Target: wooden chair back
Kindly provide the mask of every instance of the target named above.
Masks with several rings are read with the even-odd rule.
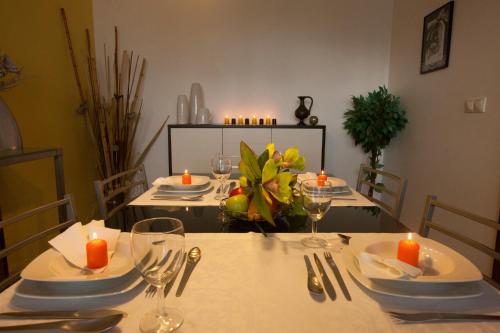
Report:
[[[401,213],[407,185],[407,181],[396,175],[385,171],[374,169],[365,164],[361,164],[358,176],[356,188],[357,191],[362,194],[370,200],[378,205],[394,218],[399,221]],[[382,186],[376,181],[378,176],[389,178],[394,185],[394,189],[389,189],[386,185]],[[378,192],[383,193],[390,197],[390,202],[388,203],[373,197],[373,194]],[[374,175],[373,179],[370,175]],[[367,191],[363,192],[365,188]]]
[[[437,196],[428,195],[426,201],[419,232],[423,237],[428,237],[430,230],[433,229],[461,242],[491,257],[496,261],[500,261],[500,252],[497,251],[451,228],[438,224],[431,219],[433,219],[434,211],[436,207],[446,211],[463,217],[467,219],[493,229],[498,233],[500,230],[500,226],[499,222],[475,214],[452,206],[437,200]],[[496,287],[498,289],[500,289],[500,281],[493,281],[489,276],[484,276],[486,280]]]
[[[12,224],[19,223],[24,220],[31,217],[36,216],[48,211],[61,208],[65,210],[66,214],[66,218],[58,224],[38,232],[14,244],[8,246],[0,251],[0,260],[18,251],[28,245],[36,241],[44,238],[50,234],[67,228],[76,222],[73,201],[71,195],[66,195],[63,199],[37,207],[13,217],[8,218],[0,221],[0,230]],[[20,277],[21,270],[9,274],[5,279],[0,282],[0,291],[3,290],[21,278]]]
[[[145,172],[144,166],[142,165],[135,168],[127,170],[103,180],[96,180],[94,183],[98,205],[101,217],[106,220],[110,219],[125,208],[132,201],[139,195],[148,190],[148,184]]]

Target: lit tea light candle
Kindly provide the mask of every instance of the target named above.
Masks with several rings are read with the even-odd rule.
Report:
[[[96,269],[101,268],[107,265],[108,261],[107,242],[101,239],[97,239],[96,233],[94,233],[91,240],[88,241],[86,245],[87,263],[87,267],[91,269]]]
[[[407,239],[399,241],[398,246],[397,259],[401,261],[405,262],[416,267],[418,266],[418,264],[420,245],[416,241],[412,239],[412,233],[409,233]]]
[[[252,120],[251,124],[253,125],[257,125],[257,119],[256,115],[254,115],[252,116]]]
[[[268,114],[265,118],[265,125],[271,125],[271,118]]]
[[[328,176],[326,175],[325,174],[323,169],[320,174],[317,177],[317,182],[319,186],[324,186],[326,181],[328,180]]]
[[[182,176],[182,184],[185,185],[190,185],[192,181],[191,176],[188,172],[187,168],[184,172],[184,174]]]
[[[238,116],[238,125],[243,125],[244,124],[244,120],[242,116]]]
[[[224,125],[228,125],[230,124],[230,120],[229,116],[226,115],[224,118]]]

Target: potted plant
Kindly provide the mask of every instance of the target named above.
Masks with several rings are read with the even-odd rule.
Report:
[[[348,133],[353,137],[356,145],[360,145],[365,153],[369,154],[369,159],[371,168],[376,169],[383,167],[380,161],[380,157],[385,147],[389,145],[390,141],[405,127],[408,121],[406,114],[400,103],[400,98],[391,94],[384,85],[376,90],[369,92],[367,96],[352,96],[352,108],[344,113],[345,120],[343,124]],[[376,174],[369,173],[368,178],[371,182],[375,182]],[[373,188],[370,188],[369,196],[373,194]],[[376,184],[382,187],[383,184]]]

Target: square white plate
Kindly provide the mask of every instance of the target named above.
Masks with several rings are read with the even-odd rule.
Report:
[[[122,276],[134,269],[134,265],[130,250],[130,233],[121,233],[118,239],[114,254],[105,270],[101,272],[90,272],[81,269],[71,264],[57,251],[51,248],[38,256],[21,272],[21,277],[26,280],[50,282],[78,282],[98,280],[105,280],[114,279]]]
[[[425,255],[429,255],[432,259],[432,268],[425,271],[421,276],[407,280],[398,278],[382,277],[376,280],[385,280],[402,281],[416,283],[447,283],[470,282],[479,281],[483,278],[481,273],[474,264],[457,252],[450,248],[442,244],[431,239],[422,237],[417,234],[413,233],[414,240],[418,242],[420,246],[420,258],[424,258]],[[355,235],[350,239],[349,244],[355,256],[358,256],[363,251],[381,256],[383,258],[397,258],[398,241],[408,238],[406,234],[395,233],[397,234],[377,233],[379,234],[371,234]]]
[[[207,186],[210,181],[209,177],[205,176],[201,176],[191,175],[191,184],[187,185],[182,183],[182,175],[177,175],[175,176],[171,176],[163,178],[159,178],[153,182],[153,186],[161,186],[166,185],[174,189],[179,190],[197,190],[202,189]]]
[[[341,253],[343,262],[345,266],[354,279],[366,288],[376,293],[385,295],[416,299],[458,299],[476,297],[483,294],[483,288],[479,282],[446,283],[432,284],[412,283],[409,281],[401,281],[401,283],[396,283],[393,280],[385,281],[370,279],[363,275],[359,269],[359,267],[356,263],[356,259],[350,246],[343,248]]]

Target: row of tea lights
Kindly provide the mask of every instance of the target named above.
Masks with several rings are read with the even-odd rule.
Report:
[[[243,118],[243,116],[238,116],[238,118],[230,118],[227,114],[224,118],[224,125],[254,125],[252,126],[261,125],[277,125],[277,120],[276,118],[272,118],[268,115],[264,118],[257,119],[257,116],[253,115],[251,119],[249,118]]]

